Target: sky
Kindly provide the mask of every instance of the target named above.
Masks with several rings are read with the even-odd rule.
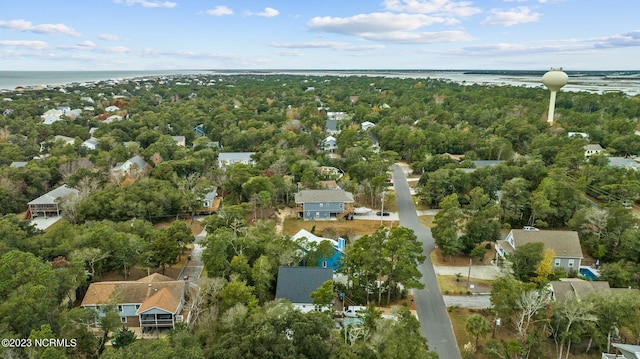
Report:
[[[442,70],[467,69],[547,70],[553,67],[562,67],[566,70],[639,70],[640,48],[640,0],[338,0],[148,0],[3,0],[0,4],[0,70],[21,70],[85,70],[282,69],[433,69]]]

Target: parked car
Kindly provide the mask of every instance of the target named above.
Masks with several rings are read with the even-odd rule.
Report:
[[[375,213],[377,214],[375,215],[380,216],[390,216],[390,213],[385,211],[384,212],[380,211],[379,211]]]
[[[531,226],[525,226],[524,225],[523,230],[532,231],[539,231],[539,229],[535,227]]]

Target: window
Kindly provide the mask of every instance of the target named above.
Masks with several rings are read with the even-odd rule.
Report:
[[[555,260],[554,266],[557,267],[561,265],[561,259],[557,258]]]
[[[118,305],[118,309],[120,313],[121,312],[123,311],[123,306],[122,305]]]
[[[328,264],[327,261],[323,261],[322,266],[324,267],[322,268],[327,268]]]
[[[137,305],[135,307],[137,311],[140,307],[140,305]]]
[[[120,317],[121,323],[127,323],[127,317]]]
[[[324,203],[319,203],[319,207],[322,208],[324,207]]]
[[[101,310],[101,306],[97,305],[99,306],[96,306],[96,310],[99,311]]]
[[[568,264],[569,267],[573,267],[574,265],[574,259],[569,259]]]

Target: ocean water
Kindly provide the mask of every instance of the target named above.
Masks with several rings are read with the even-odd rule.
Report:
[[[389,77],[400,78],[426,78],[439,79],[467,85],[477,84],[482,85],[508,85],[544,88],[541,79],[545,71],[478,70],[222,70],[175,70],[161,71],[156,71],[0,71],[0,90],[12,90],[19,86],[56,85],[99,81],[104,80],[143,77],[148,76],[204,74],[219,75],[246,74],[292,74],[312,76],[316,75]],[[566,71],[569,76],[569,82],[561,91],[584,91],[594,93],[604,93],[610,91],[620,92],[633,96],[640,95],[640,71]]]
[[[114,79],[134,78],[138,77],[170,75],[191,74],[205,73],[207,71],[187,70],[179,70],[175,71],[0,71],[0,90],[13,90],[19,86],[27,87],[31,86],[50,85],[61,85],[73,83],[79,83],[100,81]]]

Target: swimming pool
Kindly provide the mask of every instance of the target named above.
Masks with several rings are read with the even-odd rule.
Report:
[[[588,267],[580,267],[579,271],[582,276],[589,280],[594,281],[592,280],[597,280],[598,276],[599,273],[595,272],[597,271],[593,269]]]

